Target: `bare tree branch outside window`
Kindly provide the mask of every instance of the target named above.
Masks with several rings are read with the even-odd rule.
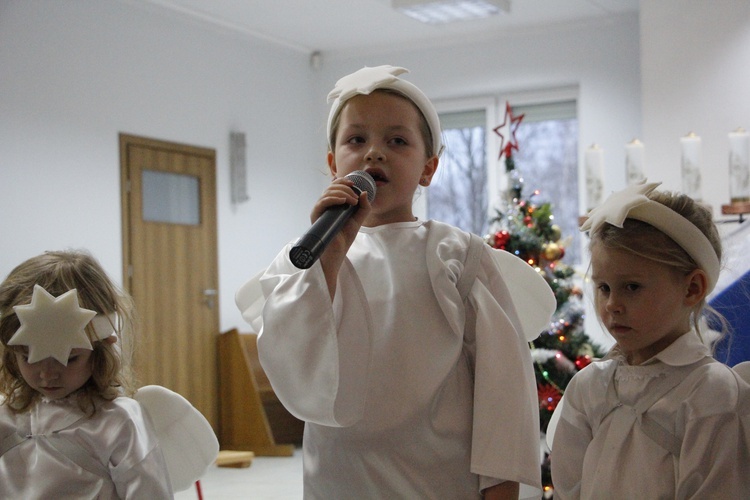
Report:
[[[536,189],[540,193],[532,199],[535,204],[547,202],[551,203],[556,225],[560,226],[564,240],[570,239],[565,245],[566,253],[563,262],[570,264],[581,262],[578,225],[579,208],[578,199],[578,156],[577,152],[578,138],[578,119],[566,119],[564,120],[549,120],[526,123],[521,123],[516,132],[516,137],[519,143],[519,150],[514,155],[515,165],[525,180],[524,195],[528,199]]]
[[[427,191],[429,218],[443,221],[482,236],[488,230],[488,207],[485,135],[485,130],[481,126],[472,128],[452,129],[444,130],[443,135],[446,146],[436,176]]]
[[[571,265],[580,261],[580,239],[577,224],[579,214],[577,165],[578,125],[577,118],[522,122],[516,130],[519,150],[514,153],[515,167],[524,179],[523,197],[528,199],[536,191],[540,191],[531,201],[537,204],[547,202],[551,203],[556,224],[561,227],[566,249],[564,261]],[[428,217],[448,223],[481,236],[489,232],[490,209],[499,207],[488,207],[488,189],[500,189],[496,186],[488,186],[485,136],[487,130],[481,126],[462,128],[450,128],[443,131],[446,147],[433,182],[427,190]]]

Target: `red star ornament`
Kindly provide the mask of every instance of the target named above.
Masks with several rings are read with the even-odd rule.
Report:
[[[515,135],[518,127],[525,114],[514,116],[510,104],[506,100],[506,109],[503,123],[492,130],[501,138],[500,153],[498,157],[498,160],[504,156],[508,158],[511,154],[513,149],[518,150],[518,143]]]

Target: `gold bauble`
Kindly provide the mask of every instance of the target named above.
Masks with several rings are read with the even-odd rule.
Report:
[[[542,254],[545,259],[549,261],[555,261],[559,259],[562,255],[562,251],[559,245],[555,243],[548,243],[543,246]]]

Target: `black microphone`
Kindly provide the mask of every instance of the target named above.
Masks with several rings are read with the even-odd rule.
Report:
[[[344,204],[330,207],[314,222],[310,228],[295,244],[290,251],[289,256],[291,261],[297,268],[304,269],[311,267],[346,222],[358,210],[359,205],[351,205],[346,203]],[[375,199],[376,185],[372,176],[364,171],[360,170],[351,173],[345,176],[354,183],[353,190],[359,196],[362,192],[366,192],[370,203]]]

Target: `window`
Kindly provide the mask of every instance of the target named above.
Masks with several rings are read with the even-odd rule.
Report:
[[[157,222],[188,225],[200,225],[200,187],[198,178],[190,175],[147,169],[142,169],[142,217],[145,222]]]
[[[486,155],[486,111],[482,109],[462,112],[445,113],[440,115],[445,147],[434,181],[427,191],[428,214],[429,218],[440,220],[479,235],[486,233],[488,224],[488,200],[487,183],[488,173]]]
[[[505,173],[505,160],[497,161],[501,140],[492,130],[503,121],[506,102],[499,99],[482,107],[456,104],[440,113],[443,135],[446,147],[433,183],[426,191],[426,203],[427,217],[443,221],[479,235],[485,235],[492,229],[490,221],[498,209],[503,210],[507,201],[507,177]],[[516,169],[524,181],[522,197],[536,204],[551,202],[556,224],[560,225],[566,250],[564,261],[571,265],[581,261],[578,225],[578,126],[575,96],[563,93],[554,100],[544,99],[535,103],[526,99],[524,103],[516,105],[509,99],[514,116],[525,114],[515,133],[519,148],[513,155]]]

